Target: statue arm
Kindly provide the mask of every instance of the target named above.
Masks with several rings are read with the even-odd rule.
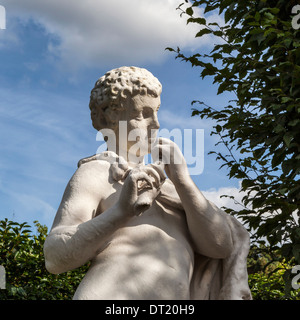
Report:
[[[110,163],[106,161],[92,161],[80,166],[70,181],[66,189],[51,230],[45,242],[44,251],[47,270],[52,273],[61,273],[78,267],[82,265],[93,258],[105,248],[113,233],[125,225],[133,217],[140,214],[144,210],[150,206],[159,193],[159,187],[162,183],[160,176],[155,168],[148,167],[138,168],[130,171],[126,177],[120,195],[116,204],[103,212],[98,212],[101,201],[108,195],[107,193],[110,188]],[[152,186],[149,191],[148,187],[143,193],[138,192],[138,181],[147,182],[148,186]]]
[[[212,258],[221,259],[226,258],[233,251],[233,244],[230,227],[226,218],[226,213],[224,212],[215,205],[206,199],[187,173],[183,179],[174,183],[177,192],[181,200],[185,213],[190,234],[194,243],[195,251],[201,254]]]
[[[108,170],[105,163],[92,162],[80,167],[75,173],[68,184],[65,191],[51,230],[45,241],[44,250],[46,267],[49,272],[57,274],[71,270],[82,265],[97,255],[105,246],[107,241],[111,234],[123,225],[129,218],[122,208],[117,204],[103,212],[99,215],[95,216],[108,182],[106,177],[106,183],[102,172],[107,172]]]
[[[219,209],[212,203],[208,201],[194,183],[190,176],[185,160],[178,146],[171,140],[163,138],[159,138],[158,144],[154,147],[152,152],[156,155],[161,155],[161,160],[165,165],[165,172],[173,183],[180,198],[185,213],[190,234],[194,244],[195,251],[205,256],[218,259],[227,257],[233,251],[233,244],[231,232],[226,213]]]

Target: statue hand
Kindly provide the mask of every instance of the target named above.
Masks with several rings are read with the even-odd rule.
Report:
[[[153,202],[156,198],[160,191],[161,186],[165,180],[165,176],[163,170],[159,164],[151,164],[146,166],[139,166],[131,170],[127,175],[125,179],[123,187],[120,196],[119,200],[119,204],[121,207],[123,209],[131,215],[139,215],[145,211],[150,208]]]
[[[118,156],[118,157],[114,163],[112,163],[110,169],[113,179],[116,181],[124,180],[129,172],[129,169],[127,161],[122,157]]]
[[[175,184],[180,183],[181,179],[185,179],[186,175],[190,175],[189,174],[186,162],[182,153],[178,146],[172,141],[168,139],[164,138],[158,138],[157,143],[153,147],[151,151],[152,156],[155,161],[161,161],[164,165],[165,171],[170,180]]]

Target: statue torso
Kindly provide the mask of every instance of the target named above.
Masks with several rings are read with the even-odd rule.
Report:
[[[184,211],[180,207],[180,201],[175,188],[170,181],[166,181],[161,190],[161,194],[149,209],[139,216],[131,218],[128,223],[113,234],[99,253],[93,260],[90,268],[76,292],[74,298],[78,299],[189,299],[189,286],[192,275],[194,255],[190,240]],[[97,216],[114,205],[118,198],[122,187],[122,182],[111,181],[112,183],[107,182],[107,193],[99,206]]]

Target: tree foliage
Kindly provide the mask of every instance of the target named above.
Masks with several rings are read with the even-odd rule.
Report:
[[[222,167],[227,167],[229,177],[241,180],[241,190],[246,193],[242,201],[245,208],[237,213],[227,207],[227,212],[235,215],[244,221],[252,235],[253,240],[262,242],[267,241],[273,250],[279,250],[285,259],[300,265],[300,228],[294,216],[299,216],[300,198],[300,185],[299,181],[300,167],[300,29],[296,30],[292,25],[292,9],[298,1],[276,0],[204,0],[198,1],[192,0],[185,10],[182,3],[178,8],[187,18],[187,23],[199,24],[199,31],[195,36],[200,38],[210,34],[217,43],[209,53],[196,53],[190,56],[186,55],[179,49],[166,48],[176,53],[177,57],[201,69],[201,78],[211,76],[218,87],[218,95],[226,91],[234,94],[236,98],[220,109],[206,105],[204,101],[193,101],[194,108],[192,115],[215,120],[215,124],[213,134],[219,135],[221,144],[225,145],[228,154],[213,152],[218,160],[222,161]],[[216,22],[208,23],[206,17],[212,12],[218,12],[224,19],[224,25],[220,25]],[[290,271],[286,271],[285,275],[287,287],[290,282],[288,275]],[[199,16],[199,8],[203,8],[205,17]]]
[[[36,221],[35,222],[36,234],[32,230],[33,228],[26,223],[19,223],[6,220],[0,220],[0,265],[4,266],[6,271],[6,289],[0,289],[0,300],[71,300],[77,287],[87,271],[89,263],[75,270],[58,275],[50,274],[45,268],[43,250],[44,242],[47,235],[47,228]],[[291,267],[280,254],[280,252],[272,252],[269,247],[261,246],[252,246],[248,259],[249,285],[254,299],[259,300],[282,299],[300,299],[300,290],[293,290],[285,291],[283,277],[284,271]]]
[[[45,268],[45,264],[43,252],[43,247],[47,234],[47,227],[35,221],[35,225],[38,234],[34,234],[31,227],[26,223],[19,223],[6,220],[0,220],[0,264],[5,268],[6,274],[6,290],[0,290],[0,299],[11,300],[59,300],[72,299],[75,291],[87,270],[87,265],[73,271],[57,275],[50,274]]]
[[[296,290],[289,286],[285,285],[285,279],[287,275],[286,271],[291,269],[292,265],[281,255],[280,250],[272,250],[269,246],[261,245],[252,245],[247,260],[248,271],[249,277],[248,276],[249,286],[254,300],[300,300],[300,289]]]

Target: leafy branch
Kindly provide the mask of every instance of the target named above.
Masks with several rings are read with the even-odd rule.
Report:
[[[227,153],[211,151],[229,170],[228,177],[241,180],[241,190],[247,193],[242,200],[243,209],[237,212],[227,208],[226,212],[236,215],[247,225],[254,241],[267,241],[274,248],[279,245],[285,258],[300,264],[300,228],[294,217],[299,216],[300,200],[300,57],[300,30],[293,29],[291,23],[292,1],[287,2],[280,0],[262,0],[246,2],[241,0],[191,0],[192,4],[184,10],[182,3],[178,8],[181,12],[181,16],[187,15],[187,23],[197,23],[201,29],[194,37],[200,38],[209,34],[220,40],[208,54],[198,53],[189,56],[182,52],[180,48],[168,50],[176,53],[176,58],[180,58],[193,66],[201,69],[200,74],[201,78],[213,77],[213,83],[218,86],[218,95],[226,91],[235,93],[236,99],[221,109],[213,108],[200,101],[193,101],[192,105],[197,102],[201,105],[200,110],[192,108],[192,116],[198,116],[216,121],[212,134],[217,134],[221,139],[216,145],[221,144],[226,147]],[[217,12],[224,17],[225,26],[219,26],[216,22],[210,23],[203,17],[196,17],[196,7],[204,8],[204,15],[211,12]]]

